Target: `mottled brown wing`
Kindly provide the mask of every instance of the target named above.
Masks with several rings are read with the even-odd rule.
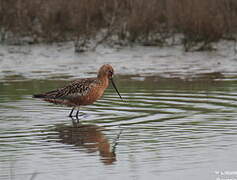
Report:
[[[62,88],[58,89],[54,91],[49,92],[51,97],[51,98],[58,99],[69,99],[73,98],[77,96],[85,96],[89,93],[91,89],[99,83],[97,79],[93,78],[90,78],[86,79],[81,79],[77,80],[66,86]]]

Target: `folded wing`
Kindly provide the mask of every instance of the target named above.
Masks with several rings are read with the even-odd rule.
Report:
[[[67,100],[72,99],[75,97],[82,96],[86,96],[94,86],[96,86],[97,83],[99,83],[97,79],[93,78],[90,78],[86,79],[81,79],[77,80],[66,86],[62,88],[57,89],[43,94],[37,94],[32,97],[38,98],[51,99],[56,99]]]

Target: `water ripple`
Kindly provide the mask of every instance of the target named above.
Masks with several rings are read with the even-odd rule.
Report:
[[[20,91],[23,95],[18,98],[7,96],[7,91],[0,98],[4,101],[0,101],[0,119],[1,123],[0,132],[0,178],[9,178],[9,166],[4,162],[11,162],[11,158],[16,161],[15,173],[23,179],[28,177],[37,170],[41,179],[52,179],[65,170],[69,173],[82,174],[88,169],[94,172],[104,169],[104,165],[113,165],[106,170],[106,174],[120,174],[114,169],[118,168],[120,172],[130,174],[136,165],[139,171],[145,169],[151,173],[180,172],[212,166],[221,161],[217,158],[222,153],[223,161],[236,163],[231,156],[224,155],[226,152],[234,154],[237,147],[237,95],[235,85],[231,85],[232,89],[223,89],[225,85],[221,84],[212,90],[187,88],[186,89],[174,87],[165,89],[153,87],[149,88],[138,84],[136,88],[120,89],[122,95],[126,102],[121,101],[113,89],[108,89],[103,98],[94,104],[81,108],[79,125],[67,117],[70,108],[54,105],[32,98],[28,92]],[[118,137],[118,145],[115,152],[111,151]],[[25,166],[21,166],[23,162]]]

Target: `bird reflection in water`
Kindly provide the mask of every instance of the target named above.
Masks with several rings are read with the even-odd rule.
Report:
[[[75,147],[86,149],[87,153],[91,153],[99,151],[99,154],[103,163],[108,165],[111,164],[116,161],[115,146],[118,144],[116,143],[115,142],[114,147],[111,146],[108,140],[104,134],[102,132],[102,128],[98,126],[94,125],[82,124],[77,122],[73,120],[73,125],[71,126],[61,125],[56,128],[56,129],[59,133],[59,138],[60,138],[59,142],[66,144],[71,144],[77,146]]]

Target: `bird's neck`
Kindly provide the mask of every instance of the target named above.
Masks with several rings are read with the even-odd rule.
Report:
[[[103,77],[98,77],[98,79],[102,82],[102,86],[104,86],[104,88],[107,88],[109,84],[109,80],[107,76],[101,76]]]

